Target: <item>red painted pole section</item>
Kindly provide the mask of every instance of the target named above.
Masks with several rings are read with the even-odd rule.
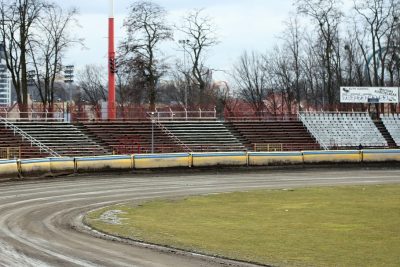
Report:
[[[109,64],[108,73],[109,77],[108,82],[108,119],[111,120],[115,120],[116,118],[115,92],[115,74],[116,70],[115,59],[115,55],[114,32],[114,23],[113,10],[111,10],[109,21],[109,31],[108,54],[109,59],[108,66]],[[113,7],[110,8],[113,9]]]

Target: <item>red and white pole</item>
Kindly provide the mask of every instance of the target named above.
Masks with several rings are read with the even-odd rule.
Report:
[[[108,49],[108,106],[108,120],[115,120],[116,118],[115,92],[115,75],[116,69],[115,58],[115,54],[114,31],[114,0],[109,0],[110,2],[109,28]]]

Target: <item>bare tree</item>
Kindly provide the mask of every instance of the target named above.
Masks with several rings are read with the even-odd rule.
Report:
[[[268,93],[268,85],[267,83],[268,79],[264,59],[259,53],[253,52],[249,55],[250,53],[244,52],[241,56],[238,63],[233,67],[232,77],[234,78],[237,88],[241,97],[248,103],[252,106],[255,112],[261,115],[264,111],[265,107],[264,100],[266,100]]]
[[[39,21],[42,10],[46,5],[45,3],[40,0],[2,0],[0,6],[0,16],[1,22],[0,29],[0,33],[2,40],[4,57],[7,67],[11,74],[12,83],[16,93],[17,101],[20,111],[26,112],[28,107],[28,88],[27,69],[29,49],[29,45],[28,44],[33,35],[33,29]],[[21,116],[25,116],[24,112]]]
[[[145,89],[148,90],[148,97],[150,105],[150,109],[154,111],[157,95],[156,86],[159,79],[165,74],[165,66],[162,58],[158,50],[159,45],[164,41],[172,39],[172,31],[166,20],[166,11],[159,5],[149,1],[140,1],[132,4],[130,8],[130,12],[124,23],[124,26],[127,31],[127,36],[120,49],[125,55],[125,61],[132,60],[137,61],[139,58],[143,63],[143,72],[142,74],[145,80]]]
[[[71,45],[83,42],[70,34],[71,27],[76,23],[75,17],[77,13],[77,9],[71,9],[66,11],[57,5],[53,4],[43,9],[43,14],[39,20],[36,37],[28,41],[30,50],[30,58],[33,60],[31,64],[35,72],[36,79],[33,79],[41,100],[43,104],[43,108],[51,111],[53,107],[55,91],[55,82],[62,72],[62,60],[67,50]]]
[[[300,82],[302,74],[301,59],[302,37],[303,33],[299,23],[299,19],[295,16],[289,18],[289,20],[285,22],[286,28],[281,37],[284,41],[284,47],[288,52],[287,57],[288,55],[288,63],[290,68],[293,72],[295,81],[294,82],[294,88],[295,98],[300,110],[301,108],[300,104],[302,93],[301,94]]]
[[[292,59],[290,55],[286,49],[281,49],[276,46],[272,53],[268,55],[268,59],[266,61],[266,69],[269,74],[270,79],[269,79],[276,91],[276,92],[280,94],[281,102],[281,112],[291,114],[293,109],[293,103],[295,99],[297,82],[296,70],[292,68]]]
[[[134,59],[130,58],[128,60],[123,56],[118,56],[116,61],[118,70],[116,74],[117,80],[117,88],[118,102],[122,108],[131,104],[135,105],[139,105],[144,104],[148,97],[143,89],[146,85],[145,69],[144,62],[140,57]]]
[[[93,106],[97,106],[100,101],[106,101],[107,99],[106,81],[105,78],[106,77],[105,70],[103,67],[95,65],[86,65],[83,70],[78,73],[77,80],[78,87],[81,92],[82,99],[88,103]]]
[[[334,68],[335,47],[337,44],[339,29],[339,24],[343,16],[343,14],[338,5],[340,2],[336,0],[299,0],[297,3],[298,12],[307,16],[317,23],[317,27],[319,35],[321,48],[322,68],[324,69],[323,82],[328,99],[328,103],[331,109],[336,101],[336,92],[338,88],[334,88],[335,69]],[[325,75],[326,73],[327,81],[325,81]]]
[[[393,46],[392,42],[394,37],[395,31],[399,24],[399,14],[400,2],[396,0],[354,0],[354,9],[361,19],[362,19],[363,25],[370,34],[366,37],[369,43],[367,47],[363,46],[364,51],[365,50],[369,47],[369,52],[365,51],[366,56],[366,65],[369,73],[369,66],[372,60],[373,77],[371,85],[382,86],[384,85],[385,75],[385,64],[388,56]],[[361,42],[360,45],[364,45]]]
[[[191,62],[190,73],[191,86],[195,87],[199,92],[199,104],[204,106],[205,102],[206,91],[210,88],[210,84],[212,72],[210,68],[206,66],[205,60],[206,62],[207,50],[218,44],[218,39],[215,31],[215,27],[212,22],[211,18],[203,14],[203,10],[195,10],[188,13],[183,19],[183,25],[179,25],[178,30],[184,34],[185,43],[181,46],[189,56],[190,64]]]
[[[196,97],[194,96],[190,86],[190,82],[188,80],[188,75],[178,62],[170,71],[169,76],[170,80],[165,82],[165,84],[162,89],[163,90],[162,94],[164,95],[164,99],[167,99],[174,103],[184,107],[185,107],[187,103],[189,107],[193,105],[193,101]]]

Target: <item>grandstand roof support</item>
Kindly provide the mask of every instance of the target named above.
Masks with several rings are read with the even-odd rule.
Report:
[[[109,27],[108,50],[108,55],[109,59],[108,66],[109,64],[108,73],[108,120],[115,120],[116,118],[115,92],[115,75],[116,71],[115,54],[114,31],[114,0],[109,0],[110,6],[110,11],[108,25],[109,23]]]

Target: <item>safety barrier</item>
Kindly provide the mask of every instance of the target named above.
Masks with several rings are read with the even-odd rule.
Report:
[[[304,163],[343,163],[347,162],[350,163],[354,163],[361,162],[362,158],[361,151],[355,150],[348,150],[344,151],[302,151]]]
[[[392,150],[363,150],[363,162],[389,162],[400,161],[400,150],[398,149],[394,149]]]
[[[52,175],[62,175],[73,174],[75,171],[75,159],[70,157],[66,157],[60,158],[56,157],[58,158],[49,158],[50,162],[50,170]]]
[[[249,166],[263,166],[274,165],[295,164],[303,164],[303,157],[302,152],[249,152],[248,154],[248,158]]]
[[[368,150],[360,151],[356,150],[340,151],[310,151],[288,152],[232,152],[210,153],[186,153],[131,155],[120,155],[89,157],[65,158],[48,158],[13,160],[0,160],[0,177],[5,178],[48,176],[54,176],[66,174],[93,172],[103,172],[109,170],[120,170],[127,171],[137,169],[148,169],[182,167],[180,168],[199,167],[224,166],[259,166],[305,164],[334,163],[389,162],[400,162],[400,149],[392,150]]]
[[[27,177],[46,176],[50,176],[51,174],[50,159],[48,158],[39,158],[35,159],[23,159],[19,161],[20,169],[20,173],[22,177]]]
[[[18,161],[16,160],[0,160],[0,178],[17,178],[19,175]]]
[[[75,158],[75,164],[76,172],[94,172],[98,171],[117,170],[129,170],[133,169],[133,155],[113,155],[111,156],[107,156],[85,157],[81,157]]]
[[[248,163],[248,157],[246,152],[220,152],[216,153],[191,153],[192,159],[192,167],[218,166],[246,166]]]
[[[134,155],[134,168],[137,169],[164,168],[181,167],[191,167],[191,157],[189,153],[176,153],[172,154],[148,154]]]

